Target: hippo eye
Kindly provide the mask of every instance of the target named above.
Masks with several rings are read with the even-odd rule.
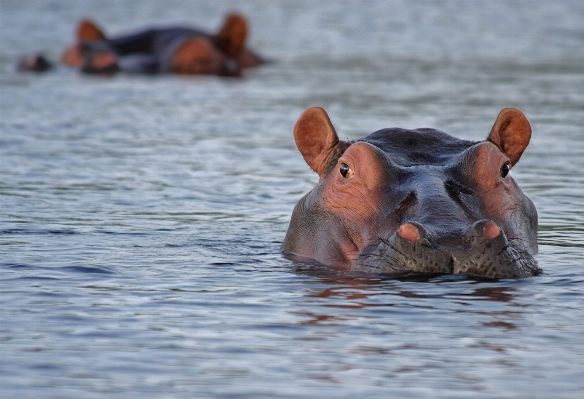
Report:
[[[505,163],[501,168],[500,173],[502,178],[505,178],[509,173],[510,169],[510,165],[509,163]]]
[[[347,164],[343,163],[341,163],[339,171],[344,178],[349,178],[353,175],[353,171],[351,169]]]

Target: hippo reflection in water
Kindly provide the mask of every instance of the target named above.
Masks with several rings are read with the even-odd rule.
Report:
[[[509,173],[529,143],[531,135],[530,123],[522,112],[513,108],[502,109],[486,141],[474,142],[458,139],[438,130],[427,128],[409,130],[398,128],[383,129],[351,142],[340,141],[325,111],[321,108],[309,108],[301,116],[293,129],[296,145],[307,163],[320,177],[318,184],[300,200],[294,209],[282,249],[285,253],[309,258],[345,270],[390,274],[428,273],[465,274],[493,278],[532,276],[541,273],[533,256],[537,253],[537,212],[532,202],[525,196]]]

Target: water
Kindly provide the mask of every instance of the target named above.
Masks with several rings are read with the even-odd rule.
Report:
[[[242,1],[235,5],[251,19],[251,46],[277,62],[250,73],[243,79],[118,76],[114,78],[85,77],[64,68],[42,76],[15,73],[13,67],[19,56],[43,49],[52,60],[71,39],[78,18],[93,16],[111,34],[150,24],[185,21],[214,30],[234,2],[52,1],[27,2],[0,0],[0,397],[84,398],[391,397],[414,398],[574,398],[584,396],[584,98],[584,3],[578,0],[549,2],[383,1],[354,2]],[[325,106],[342,138],[357,138],[383,127],[434,127],[465,139],[484,139],[501,107],[516,106],[525,112],[534,127],[533,141],[512,174],[539,209],[541,276],[520,280],[483,281],[449,276],[420,281],[339,274],[283,258],[279,251],[294,203],[318,181],[294,147],[291,130],[302,109],[315,105]]]

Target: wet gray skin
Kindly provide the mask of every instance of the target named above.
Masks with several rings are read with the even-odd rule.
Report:
[[[508,172],[517,163],[530,139],[531,131],[529,123],[521,111],[514,109],[504,109],[499,115],[486,142],[472,142],[459,139],[434,129],[384,129],[352,142],[340,142],[325,111],[319,108],[310,108],[303,113],[296,125],[294,132],[296,143],[305,160],[320,177],[320,181],[295,207],[282,249],[286,253],[309,258],[341,269],[386,274],[430,273],[463,274],[492,278],[532,276],[541,273],[533,256],[537,253],[537,213],[533,204],[523,193]]]

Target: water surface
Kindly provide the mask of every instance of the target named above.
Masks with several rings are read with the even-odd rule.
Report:
[[[27,2],[0,0],[0,387],[3,398],[145,398],[329,397],[570,398],[584,396],[584,3],[577,1],[536,2],[298,1],[241,1],[236,6],[251,19],[251,46],[277,62],[251,72],[243,79],[119,76],[112,78],[86,77],[64,67],[43,76],[14,73],[17,57],[43,49],[54,60],[71,40],[77,19],[91,15],[110,34],[154,23],[187,22],[214,30],[235,2],[65,1]],[[433,127],[472,141],[485,138],[501,107],[516,106],[525,112],[534,127],[533,140],[512,174],[539,210],[539,263],[545,274],[522,280],[485,281],[448,276],[419,281],[333,273],[319,266],[290,262],[278,253],[295,202],[318,181],[295,148],[291,129],[304,107],[325,106],[341,138],[353,139],[384,127]]]

